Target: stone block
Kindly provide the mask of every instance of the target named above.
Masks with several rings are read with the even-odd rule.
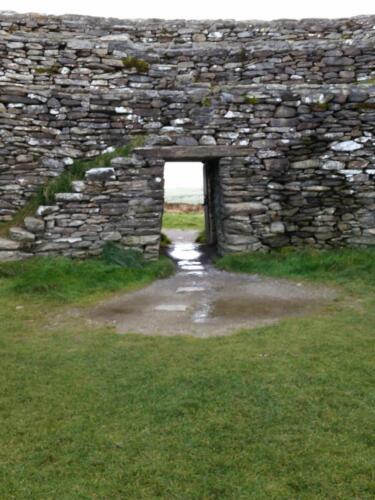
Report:
[[[242,202],[238,203],[228,203],[224,205],[224,210],[227,216],[240,215],[244,214],[253,215],[264,213],[267,209],[265,205],[259,202]]]
[[[19,249],[20,245],[20,243],[6,238],[0,237],[0,251],[14,251]]]
[[[58,202],[68,202],[81,201],[85,199],[85,196],[81,193],[57,193],[55,196],[55,200]]]
[[[288,106],[280,105],[282,106],[278,106],[275,112],[275,117],[278,118],[291,118],[296,116],[296,109]]]
[[[348,152],[352,152],[357,150],[363,148],[363,145],[353,140],[348,140],[350,141],[345,141],[332,144],[331,147],[332,150],[337,151]]]
[[[303,160],[291,163],[291,167],[295,169],[314,169],[319,167],[320,165],[320,160],[318,159],[305,159],[307,160]]]
[[[116,231],[113,231],[109,232],[102,232],[101,234],[101,238],[105,241],[117,241],[121,240],[122,236],[120,232]]]
[[[33,242],[35,239],[35,235],[32,233],[22,228],[18,227],[13,227],[9,229],[9,234],[12,239],[16,241],[23,242]]]
[[[86,180],[91,181],[98,181],[103,182],[112,180],[116,180],[116,177],[114,168],[94,168],[87,171],[86,170],[85,176]]]
[[[292,128],[296,127],[298,123],[298,119],[294,118],[272,118],[270,124],[271,127],[280,128]]]
[[[274,234],[284,234],[285,232],[285,226],[282,222],[278,221],[275,221],[271,223],[270,228],[270,232]]]
[[[43,220],[35,218],[36,217],[26,217],[24,220],[24,225],[27,230],[33,233],[38,233],[43,231],[45,227],[45,224]]]
[[[94,44],[94,42],[90,40],[87,40],[75,38],[74,39],[68,40],[67,43],[67,48],[75,50],[88,50],[93,48]]]

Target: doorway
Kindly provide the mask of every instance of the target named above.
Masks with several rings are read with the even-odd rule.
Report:
[[[189,230],[193,230],[197,231],[197,242],[212,245],[216,245],[215,202],[215,175],[217,162],[213,161],[198,162],[171,161],[165,163],[164,170],[164,200],[163,223],[163,232],[170,229]]]

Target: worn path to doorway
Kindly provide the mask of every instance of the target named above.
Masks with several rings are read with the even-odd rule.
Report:
[[[246,275],[217,270],[194,242],[197,231],[172,230],[166,232],[174,243],[170,251],[171,257],[175,259],[177,264],[177,272],[167,279],[159,280],[146,288],[130,293],[119,295],[96,306],[85,313],[90,321],[113,325],[119,333],[137,333],[145,335],[192,335],[198,337],[222,336],[231,334],[243,328],[251,328],[274,323],[286,316],[297,316],[309,313],[326,304],[327,300],[334,298],[334,291],[327,288],[309,286],[285,280],[266,278],[256,275]]]

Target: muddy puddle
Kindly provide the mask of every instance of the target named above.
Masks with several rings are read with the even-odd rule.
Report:
[[[172,230],[167,233],[173,242],[168,254],[176,261],[177,271],[172,277],[155,282],[149,286],[131,293],[121,294],[84,312],[86,318],[93,323],[112,325],[119,334],[136,333],[146,335],[191,335],[203,338],[213,336],[229,335],[241,329],[257,327],[274,323],[287,316],[298,316],[310,313],[323,307],[335,297],[335,291],[324,287],[308,286],[286,280],[234,273],[218,270],[212,265],[210,257],[200,246],[194,243],[197,233],[193,231]]]

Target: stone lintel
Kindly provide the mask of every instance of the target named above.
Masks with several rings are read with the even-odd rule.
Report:
[[[224,157],[244,157],[254,155],[255,149],[241,146],[215,146],[177,146],[155,147],[148,147],[136,148],[134,152],[146,158],[163,159],[173,161],[202,161],[212,159],[216,159]]]

